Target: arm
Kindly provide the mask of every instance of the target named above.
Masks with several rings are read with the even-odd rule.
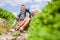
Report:
[[[18,16],[19,19],[21,15],[21,11]]]
[[[31,14],[29,10],[30,9],[26,9],[26,12],[30,13],[29,14],[30,19],[31,18]]]
[[[17,18],[18,20],[19,21],[20,21],[21,11],[17,17],[19,18]]]

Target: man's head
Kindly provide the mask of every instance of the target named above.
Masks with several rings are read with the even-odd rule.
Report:
[[[21,7],[21,11],[24,12],[25,12],[25,8],[26,10],[25,5],[22,5]]]

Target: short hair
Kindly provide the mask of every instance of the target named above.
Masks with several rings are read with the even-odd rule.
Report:
[[[24,6],[26,5],[22,5],[20,6]]]

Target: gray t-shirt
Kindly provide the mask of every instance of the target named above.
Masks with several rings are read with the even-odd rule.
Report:
[[[25,17],[24,14],[21,14],[20,19],[20,21],[23,21]],[[26,12],[26,17],[30,18],[29,17],[29,13],[27,12]]]

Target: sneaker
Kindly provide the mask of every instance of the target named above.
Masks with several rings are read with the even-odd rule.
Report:
[[[24,28],[22,27],[20,27],[19,31],[22,32],[24,31]]]

